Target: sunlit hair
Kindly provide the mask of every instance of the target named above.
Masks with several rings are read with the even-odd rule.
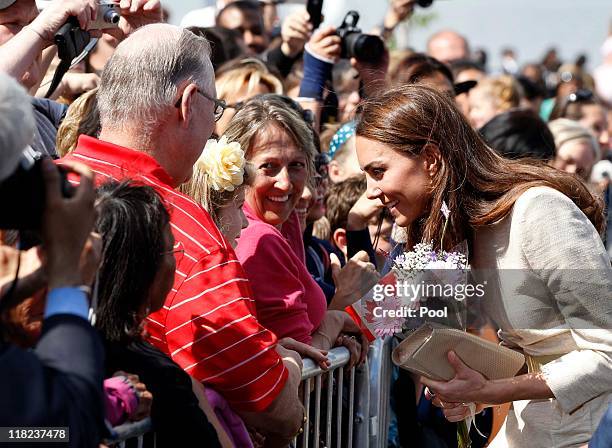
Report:
[[[497,108],[501,111],[505,111],[519,106],[522,94],[522,87],[512,76],[506,75],[495,77],[491,77],[480,80],[474,90],[481,92],[488,97],[495,100]]]
[[[96,137],[100,129],[100,120],[97,105],[97,94],[98,88],[94,88],[78,97],[69,107],[65,117],[58,129],[56,141],[56,146],[58,154],[62,157],[71,152],[75,149],[77,144],[79,135],[86,135]]]
[[[263,85],[267,87],[271,93],[283,94],[283,86],[281,80],[274,74],[270,70],[262,61],[254,58],[248,58],[237,61],[231,61],[221,66],[217,72],[216,81],[217,97],[224,100],[231,93],[238,92],[246,86],[246,94],[251,95],[259,85]]]
[[[546,186],[556,189],[570,198],[585,214],[600,232],[603,227],[603,209],[601,203],[578,178],[545,165],[505,159],[489,148],[460,112],[452,99],[428,87],[416,85],[409,85],[390,90],[364,103],[361,116],[357,126],[357,135],[383,144],[408,157],[420,155],[429,144],[437,147],[441,155],[440,168],[432,178],[431,198],[424,214],[407,229],[409,247],[422,241],[439,241],[444,223],[444,218],[440,210],[444,200],[451,211],[451,219],[443,244],[445,249],[449,250],[466,239],[471,239],[473,228],[491,225],[508,216],[519,196],[531,187]]]
[[[225,133],[229,141],[237,141],[245,151],[247,162],[252,155],[253,147],[256,136],[272,127],[282,130],[295,142],[297,148],[303,152],[306,158],[308,177],[312,177],[314,170],[314,160],[317,153],[312,129],[296,109],[288,105],[288,98],[277,95],[267,95],[255,96],[245,104],[232,119]]]
[[[223,207],[227,206],[235,201],[241,192],[249,183],[253,176],[252,170],[248,162],[245,166],[243,179],[243,183],[232,191],[227,190],[219,191],[211,187],[209,180],[209,176],[200,164],[196,163],[193,168],[193,174],[190,180],[179,187],[179,191],[190,197],[199,204],[206,209],[217,226],[222,230],[222,224],[219,217],[219,212]]]

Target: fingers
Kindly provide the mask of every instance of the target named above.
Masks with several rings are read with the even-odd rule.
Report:
[[[368,355],[370,343],[366,336],[362,333],[360,334],[361,342],[361,355],[359,363],[360,365],[364,363],[366,360]]]
[[[143,7],[143,10],[146,11],[150,11],[158,9],[161,7],[161,4],[159,0],[148,0]]]
[[[61,166],[68,171],[76,173],[80,176],[80,182],[72,199],[75,202],[85,201],[93,203],[95,198],[94,173],[86,165],[75,162],[65,162]]]
[[[52,208],[61,200],[61,196],[59,182],[59,171],[51,159],[46,158],[42,160],[42,168],[45,185],[46,195],[46,203],[48,208]]]
[[[367,252],[363,250],[362,250],[358,252],[351,258],[351,261],[354,261],[369,262],[369,256]]]
[[[467,403],[454,403],[452,407],[446,406],[442,408],[443,413],[446,419],[450,422],[459,422],[464,420],[472,414]]]
[[[421,377],[421,383],[428,387],[429,391],[434,391],[437,393],[439,393],[446,389],[446,385],[447,383],[442,381],[438,381],[425,377]]]
[[[332,274],[332,278],[334,279],[335,284],[339,284],[336,280],[338,275],[339,275],[342,268],[341,263],[338,257],[333,251],[330,255],[330,265]]]
[[[329,36],[334,36],[339,38],[340,37],[336,36],[336,31],[335,27],[331,26],[327,26],[326,28],[320,29],[313,35],[312,41],[313,45],[315,42],[317,43]]]
[[[464,364],[462,360],[458,357],[454,351],[449,351],[447,355],[449,362],[453,367],[458,374],[467,370],[472,370],[465,364]]]

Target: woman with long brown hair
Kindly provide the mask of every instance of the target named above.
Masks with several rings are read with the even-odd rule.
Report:
[[[603,225],[602,206],[578,178],[543,164],[504,159],[487,146],[465,119],[451,99],[427,87],[412,85],[391,90],[364,104],[356,132],[356,145],[359,162],[367,177],[369,197],[378,199],[389,208],[397,224],[407,229],[406,251],[416,243],[433,241],[440,248],[448,250],[467,240],[470,260],[473,270],[485,270],[491,275],[481,306],[497,327],[503,343],[522,351],[527,357],[528,373],[510,379],[492,381],[466,366],[452,351],[447,357],[457,373],[452,380],[445,382],[421,379],[435,394],[434,402],[450,421],[461,421],[470,412],[465,403],[474,402],[482,409],[485,405],[513,402],[506,424],[492,446],[526,447],[565,447],[582,445],[588,441],[612,396],[612,268],[598,233]],[[451,212],[449,226],[441,243],[445,218],[440,211],[444,201]]]

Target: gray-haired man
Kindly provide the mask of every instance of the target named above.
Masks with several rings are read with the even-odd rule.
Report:
[[[175,240],[183,246],[185,252],[178,257],[174,286],[162,309],[148,317],[149,342],[171,356],[189,375],[220,392],[246,422],[266,434],[269,443],[286,444],[296,433],[302,423],[303,409],[298,399],[297,391],[301,376],[301,362],[299,356],[276,345],[276,337],[258,323],[248,281],[231,248],[203,208],[173,189],[191,177],[193,167],[223,110],[223,105],[217,100],[208,41],[188,31],[169,25],[156,24],[141,28],[119,45],[104,69],[98,94],[101,129],[99,140],[82,135],[75,151],[66,158],[86,163],[99,175],[97,179],[130,178],[155,187],[168,203]]]

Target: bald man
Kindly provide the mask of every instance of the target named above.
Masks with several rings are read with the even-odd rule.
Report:
[[[467,41],[463,36],[452,30],[443,30],[431,36],[427,44],[427,54],[440,61],[447,64],[460,60],[469,59],[470,55],[469,46]]]

